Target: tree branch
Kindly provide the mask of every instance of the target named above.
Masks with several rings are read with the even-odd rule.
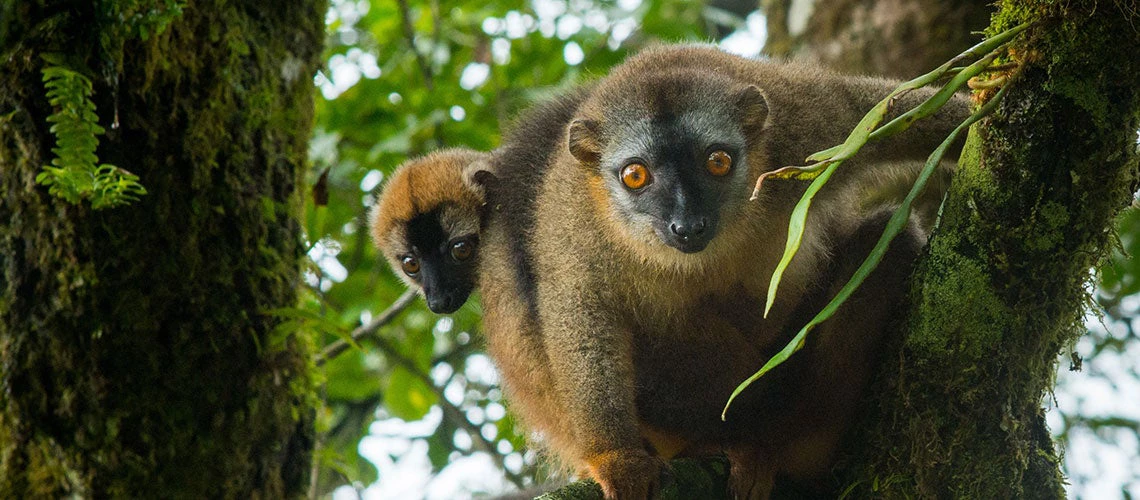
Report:
[[[396,315],[401,312],[415,300],[417,294],[415,289],[408,289],[382,313],[367,324],[355,328],[350,336],[353,342],[358,342],[366,337],[373,336],[378,329],[392,321]],[[318,366],[337,356],[347,349],[351,345],[346,340],[342,339],[331,344],[321,353],[316,361]],[[374,340],[381,341],[378,336]]]
[[[447,418],[471,435],[473,446],[478,450],[488,453],[509,480],[519,487],[523,487],[523,478],[519,475],[511,472],[506,468],[503,456],[496,449],[493,443],[484,437],[478,427],[467,419],[465,413],[456,405],[451,404],[446,398],[442,387],[437,386],[428,374],[423,371],[414,361],[400,352],[388,339],[375,335],[379,328],[389,323],[417,297],[417,290],[408,289],[382,313],[367,324],[356,328],[350,335],[354,343],[369,337],[382,352],[388,360],[405,369],[422,382],[436,395],[440,406]],[[349,348],[350,343],[343,339],[330,344],[322,353],[315,363],[320,366]]]
[[[468,433],[471,437],[474,449],[488,453],[497,466],[511,482],[518,486],[523,488],[523,478],[509,471],[505,465],[504,458],[495,448],[494,444],[484,437],[479,428],[468,419],[463,411],[456,405],[449,402],[445,396],[443,387],[436,385],[429,375],[419,368],[415,361],[402,354],[388,339],[381,337],[374,337],[374,341],[379,349],[383,352],[386,358],[405,369],[422,382],[436,395],[440,406],[446,417]]]
[[[729,498],[728,487],[729,464],[724,458],[686,458],[670,460],[670,477],[665,480],[656,498],[663,500],[699,498],[712,500]],[[601,488],[593,480],[580,480],[540,496],[535,500],[601,500],[603,497]]]
[[[405,38],[409,46],[415,57],[424,79],[425,85],[429,92],[434,91],[433,73],[429,64],[425,57],[420,53],[415,44],[415,30],[411,18],[407,0],[397,0],[402,19],[402,26]]]

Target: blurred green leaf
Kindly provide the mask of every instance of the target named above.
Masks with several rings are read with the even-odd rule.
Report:
[[[392,415],[405,420],[419,420],[425,416],[432,405],[436,403],[438,399],[435,394],[422,380],[401,367],[396,367],[391,373],[384,402],[386,407]]]
[[[381,378],[377,371],[366,367],[364,361],[365,353],[353,350],[345,353],[327,362],[324,366],[327,379],[326,386],[327,397],[329,401],[361,401],[378,395],[382,388]]]
[[[375,466],[353,450],[349,454],[333,448],[324,448],[318,451],[317,459],[322,467],[335,471],[350,483],[370,484],[378,479],[378,472]]]
[[[431,436],[426,440],[429,446],[428,453],[428,457],[434,469],[438,470],[447,465],[451,454],[454,450],[452,437],[454,433],[454,429],[449,426],[441,426],[441,430]]]

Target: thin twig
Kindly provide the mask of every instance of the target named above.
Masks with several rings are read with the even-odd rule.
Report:
[[[374,335],[377,330],[390,322],[416,298],[417,294],[416,289],[408,289],[382,313],[367,324],[359,326],[349,335],[353,342],[358,342],[366,337]],[[327,361],[337,356],[350,347],[350,343],[341,338],[328,346],[319,356],[316,362],[318,366],[322,365]],[[376,340],[380,340],[377,336]]]
[[[430,3],[430,12],[432,20],[431,51],[429,54],[430,59],[434,61],[435,53],[441,45],[442,39],[440,9],[438,0],[432,0]],[[433,128],[433,136],[440,146],[446,142],[443,133],[441,121],[435,121]],[[428,80],[427,87],[430,91],[433,85],[433,73],[429,64],[425,73],[425,78]]]
[[[382,352],[388,360],[402,367],[419,379],[437,396],[441,408],[449,419],[465,430],[472,438],[473,445],[480,451],[488,453],[509,480],[520,488],[524,487],[522,476],[511,472],[506,468],[503,456],[496,450],[494,445],[482,435],[479,428],[469,421],[461,409],[447,401],[442,388],[436,385],[429,375],[423,372],[414,361],[402,354],[388,339],[374,335],[379,328],[389,323],[418,297],[415,289],[409,289],[378,316],[368,323],[357,328],[351,334],[351,339],[357,343],[368,336]],[[328,346],[316,361],[318,367],[348,349],[350,345],[346,340],[341,339]]]
[[[432,70],[428,62],[415,45],[415,31],[412,22],[408,5],[407,0],[397,0],[398,5],[402,16],[402,25],[405,38],[410,48],[415,56],[419,67],[425,81],[425,85],[429,92],[434,91],[433,78]]]
[[[318,433],[316,437],[311,457],[311,461],[310,480],[308,496],[309,500],[316,500],[319,496],[318,492],[320,473],[320,467],[321,461],[319,457],[325,443],[326,433]],[[327,393],[327,386],[322,384],[319,391],[319,401],[316,415],[320,415],[324,409],[326,403]]]
[[[374,339],[377,346],[384,354],[386,359],[402,367],[422,382],[435,394],[446,417],[468,433],[472,439],[473,446],[478,450],[488,453],[509,480],[520,488],[524,487],[522,477],[509,471],[505,466],[504,457],[495,448],[494,444],[483,436],[479,428],[469,420],[461,409],[446,399],[443,387],[436,384],[427,373],[420,369],[416,362],[404,355],[390,343],[389,339],[378,337]]]
[[[433,23],[432,34],[432,45],[433,51],[440,47],[442,39],[441,21],[439,1],[437,0],[432,0],[430,6],[431,14]]]

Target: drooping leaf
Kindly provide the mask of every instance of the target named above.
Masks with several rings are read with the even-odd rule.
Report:
[[[928,158],[914,185],[890,219],[882,235],[870,253],[851,278],[828,304],[800,330],[792,340],[755,373],[739,385],[730,396],[722,412],[722,420],[724,420],[728,409],[734,399],[746,388],[769,371],[778,366],[803,347],[808,333],[811,329],[831,317],[838,309],[874,270],[882,259],[890,243],[908,223],[913,202],[925,189],[926,183],[941,161],[946,151],[961,132],[993,110],[1004,95],[1006,89],[1002,88],[988,103],[953,130]]]
[[[767,296],[764,313],[765,318],[773,305],[782,275],[799,249],[802,240],[808,209],[815,195],[824,185],[841,162],[852,157],[870,140],[891,136],[907,129],[914,121],[933,115],[971,78],[983,72],[992,62],[1006,43],[1029,25],[1023,24],[982,42],[942,65],[935,70],[900,85],[868,112],[855,127],[843,144],[808,156],[808,161],[820,161],[815,164],[802,167],[786,167],[759,176],[752,196],[755,200],[766,177],[786,178],[801,177],[814,179],[794,209],[789,222],[788,238],[785,251],[772,275]],[[959,68],[954,77],[938,91],[920,105],[896,118],[880,129],[875,129],[889,111],[890,106],[896,96],[933,82],[954,68],[954,64],[983,54],[981,58],[964,68]],[[823,173],[816,173],[825,166]]]

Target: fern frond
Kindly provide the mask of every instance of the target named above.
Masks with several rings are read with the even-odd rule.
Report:
[[[43,57],[48,63],[42,71],[47,98],[55,111],[46,120],[51,124],[50,131],[56,138],[56,147],[51,150],[55,156],[49,165],[45,165],[36,178],[37,183],[48,187],[51,194],[74,205],[88,198],[94,210],[131,203],[147,192],[136,176],[111,164],[99,164],[96,152],[99,142],[97,136],[106,132],[99,124],[95,105],[90,97],[93,92],[92,83],[86,76],[63,65],[61,58],[48,54]]]

